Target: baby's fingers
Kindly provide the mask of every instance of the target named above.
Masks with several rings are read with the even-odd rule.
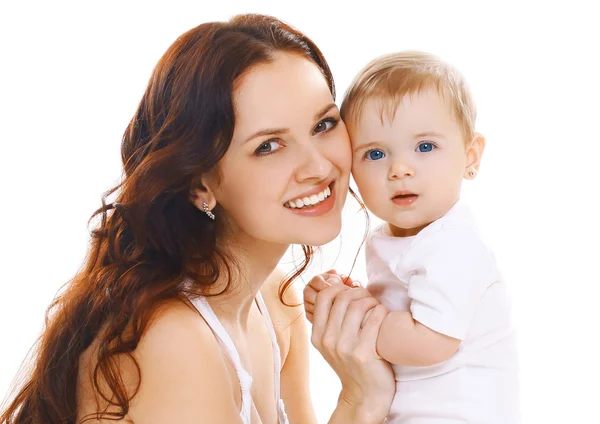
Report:
[[[317,275],[311,279],[305,289],[305,294],[308,287],[317,293],[331,286],[331,283],[326,280],[326,274],[320,274],[322,275]],[[313,298],[313,302],[314,304],[314,300]]]

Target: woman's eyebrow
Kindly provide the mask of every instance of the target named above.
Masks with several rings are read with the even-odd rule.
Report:
[[[257,137],[273,135],[278,135],[285,134],[289,132],[289,128],[265,128],[267,129],[262,129],[256,132],[249,137],[243,142],[246,143]]]
[[[330,103],[332,104],[329,104],[320,110],[315,116],[315,120],[317,120],[320,118],[332,109],[336,107],[336,104],[334,103]]]
[[[289,128],[265,128],[267,129],[262,129],[254,133],[246,139],[244,143],[248,142],[255,138],[263,136],[279,135],[289,133]],[[318,112],[315,116],[316,121],[332,109],[336,107],[336,103],[332,103],[327,105]]]

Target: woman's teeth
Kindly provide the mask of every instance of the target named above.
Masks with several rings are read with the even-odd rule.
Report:
[[[289,201],[284,204],[285,207],[292,208],[300,208],[313,206],[322,202],[326,199],[331,195],[331,191],[328,186],[326,189],[319,193],[310,196]]]

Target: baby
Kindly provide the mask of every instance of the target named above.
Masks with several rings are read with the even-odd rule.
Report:
[[[378,354],[391,363],[396,375],[397,389],[387,423],[423,424],[480,423],[514,424],[518,422],[518,388],[516,343],[510,320],[510,309],[505,286],[492,254],[479,236],[473,217],[464,202],[459,200],[462,180],[476,178],[485,145],[484,137],[474,131],[475,105],[463,78],[454,68],[432,55],[419,52],[404,52],[383,56],[370,63],[353,81],[342,104],[341,113],[351,136],[353,155],[352,173],[364,203],[371,212],[385,222],[369,234],[365,249],[369,292],[390,310],[381,327],[377,342]]]

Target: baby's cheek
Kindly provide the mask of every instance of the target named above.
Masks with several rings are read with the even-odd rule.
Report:
[[[352,170],[352,175],[358,187],[359,191],[368,191],[375,182],[375,178],[373,178],[373,174],[366,171],[363,166],[359,166],[353,165]]]

